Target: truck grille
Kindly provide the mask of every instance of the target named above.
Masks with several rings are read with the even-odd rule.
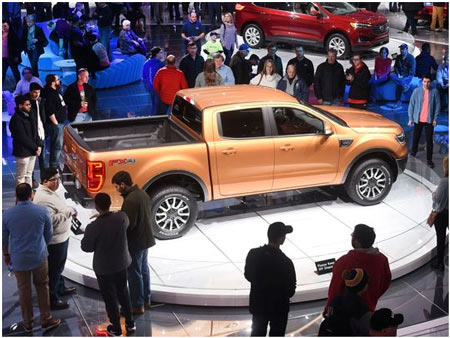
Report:
[[[381,34],[386,32],[387,30],[388,32],[388,26],[386,21],[385,23],[379,24],[375,26],[372,30],[373,33],[376,34]]]

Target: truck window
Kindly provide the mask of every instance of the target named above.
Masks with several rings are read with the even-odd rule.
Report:
[[[176,96],[172,109],[172,114],[175,116],[190,128],[201,136],[202,134],[202,113],[192,104],[188,102],[182,98],[178,96]]]
[[[258,108],[259,109],[250,109],[235,111],[228,111],[219,114],[219,132],[222,137],[231,138],[249,138],[265,136],[264,123],[262,110]]]
[[[272,108],[277,129],[278,135],[291,135],[314,134],[318,134],[323,133],[324,128],[323,121],[311,114],[297,109],[289,108]]]

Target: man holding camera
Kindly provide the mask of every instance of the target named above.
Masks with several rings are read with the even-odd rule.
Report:
[[[74,208],[67,205],[65,199],[57,193],[60,182],[60,176],[56,167],[51,167],[43,170],[41,176],[42,182],[36,192],[34,199],[34,203],[45,206],[50,213],[53,226],[53,235],[48,245],[48,268],[51,310],[67,309],[70,305],[65,301],[60,299],[60,296],[69,295],[76,292],[75,287],[65,287],[62,275],[67,257],[70,230],[71,226],[71,218],[76,218],[77,212]]]

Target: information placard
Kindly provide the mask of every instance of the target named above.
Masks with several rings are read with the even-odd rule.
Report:
[[[322,261],[315,262],[316,268],[317,269],[316,272],[319,276],[320,275],[332,272],[334,266],[335,260],[336,262],[335,258],[331,258],[333,259],[322,260]]]

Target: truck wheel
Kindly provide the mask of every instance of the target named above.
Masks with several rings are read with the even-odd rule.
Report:
[[[177,186],[167,186],[159,189],[150,196],[151,202],[152,227],[154,236],[159,239],[171,239],[180,237],[186,233],[195,222],[198,214],[197,202],[191,193],[185,188]]]
[[[366,206],[378,204],[386,197],[390,190],[393,182],[392,177],[393,177],[392,170],[386,162],[378,159],[370,159],[357,164],[351,171],[345,185],[345,189],[349,198],[358,204]]]
[[[249,24],[244,28],[243,32],[243,36],[244,42],[252,48],[261,48],[264,42],[264,34],[262,30],[258,25],[254,24]]]
[[[341,59],[344,58],[350,54],[351,48],[347,38],[343,35],[338,33],[334,33],[336,34],[333,34],[327,39],[326,44],[326,49],[327,53],[330,49],[335,49],[337,52],[337,58]]]

